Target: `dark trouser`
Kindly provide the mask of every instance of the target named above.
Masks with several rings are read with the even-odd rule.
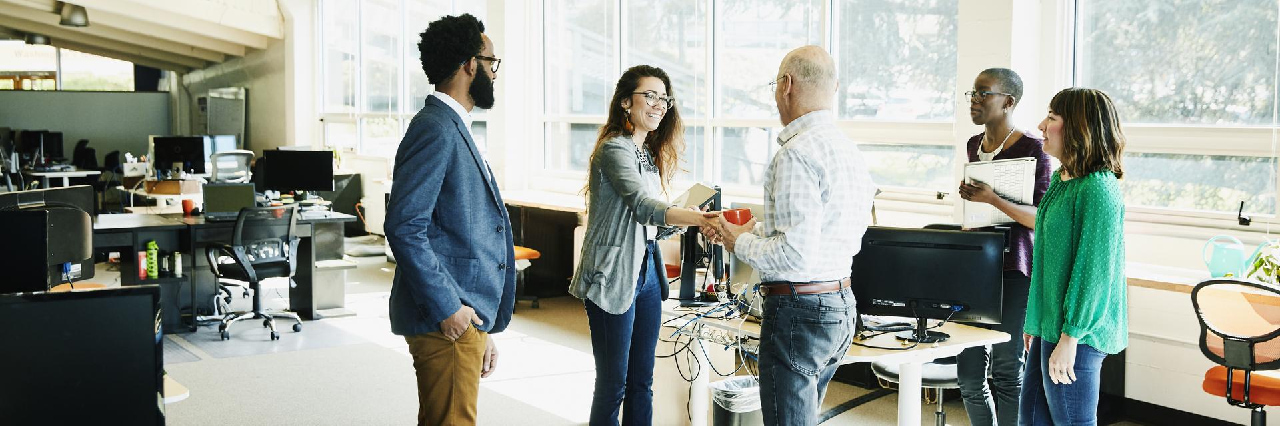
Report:
[[[971,324],[976,326],[1004,332],[1012,336],[1008,342],[994,345],[974,347],[964,350],[957,358],[957,377],[960,390],[970,422],[973,426],[1013,426],[1017,423],[1024,365],[1023,329],[1027,307],[1027,302],[1030,279],[1016,271],[1005,271],[1003,290],[1002,323],[997,325]],[[991,387],[987,387],[988,368],[990,369]]]
[[[1077,344],[1074,368],[1076,380],[1070,384],[1054,384],[1048,373],[1049,358],[1057,345],[1037,337],[1031,341],[1021,397],[1019,416],[1019,425],[1034,426],[1097,426],[1097,407],[1099,399],[1101,364],[1107,354],[1085,344]]]
[[[825,390],[850,345],[856,316],[855,301],[852,291],[847,288],[841,291],[821,294],[801,295],[786,294],[786,289],[776,294],[765,297],[759,355],[761,403],[765,425],[815,425]]]
[[[589,300],[585,301],[588,318],[596,370],[595,386],[590,415],[590,425],[617,425],[621,406],[623,425],[648,425],[652,423],[652,385],[658,335],[661,321],[661,276],[652,261],[657,243],[649,242],[637,284],[635,301],[630,309],[621,315],[609,314]]]

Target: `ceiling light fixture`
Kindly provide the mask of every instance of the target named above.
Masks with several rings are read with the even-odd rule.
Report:
[[[82,6],[69,4],[64,1],[61,5],[60,14],[61,16],[60,25],[64,26],[79,27],[85,27],[89,26],[89,21],[86,8]]]
[[[50,45],[51,41],[48,36],[32,33],[28,33],[25,37],[26,44],[35,45]]]

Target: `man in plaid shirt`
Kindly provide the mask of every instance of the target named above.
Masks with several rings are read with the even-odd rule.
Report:
[[[784,128],[777,141],[781,146],[767,169],[764,184],[764,213],[759,224],[754,219],[741,227],[720,219],[720,228],[712,231],[726,248],[759,272],[765,297],[759,359],[762,407],[766,425],[816,425],[818,410],[827,385],[851,343],[856,313],[849,279],[853,255],[858,253],[863,235],[870,221],[871,205],[876,189],[859,148],[837,128],[832,108],[837,86],[835,66],[831,56],[819,46],[805,46],[787,53],[773,82],[775,99]]]

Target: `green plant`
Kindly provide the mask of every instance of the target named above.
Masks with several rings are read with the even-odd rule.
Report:
[[[1276,284],[1280,279],[1280,240],[1266,240],[1258,249],[1245,275],[1246,278],[1253,278],[1262,282]]]

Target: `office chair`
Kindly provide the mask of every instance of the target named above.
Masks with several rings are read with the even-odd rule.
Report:
[[[245,150],[233,150],[229,151],[219,152],[210,155],[212,181],[217,182],[245,183],[250,182],[252,174],[250,165],[254,157],[253,152]]]
[[[1229,404],[1251,410],[1251,425],[1256,426],[1266,425],[1265,406],[1280,406],[1280,379],[1266,375],[1253,375],[1257,371],[1280,369],[1280,313],[1271,306],[1249,300],[1256,298],[1272,298],[1280,296],[1280,288],[1273,284],[1224,278],[1207,280],[1196,285],[1191,294],[1192,301],[1201,329],[1199,345],[1203,354],[1210,360],[1219,365],[1207,370],[1202,386],[1203,390],[1210,394],[1225,397]]]
[[[206,248],[206,255],[220,292],[230,293],[226,286],[241,286],[243,281],[253,291],[252,312],[226,312],[219,326],[220,338],[228,341],[230,337],[228,329],[231,324],[244,319],[263,319],[263,326],[270,329],[271,340],[279,340],[279,334],[275,329],[274,317],[284,317],[294,320],[293,331],[301,332],[301,319],[295,312],[266,312],[262,305],[262,293],[260,283],[265,278],[287,277],[292,288],[297,261],[299,238],[295,233],[297,221],[296,209],[292,206],[277,206],[272,207],[248,207],[241,210],[235,222],[231,244],[219,243]]]
[[[72,154],[72,165],[81,170],[98,170],[98,164],[95,149],[88,147],[89,141],[86,139],[82,139],[77,142]]]
[[[946,413],[944,407],[944,390],[951,389],[958,389],[956,357],[947,357],[923,364],[921,371],[921,384],[922,388],[936,389],[938,398],[935,414],[936,426],[946,426]],[[880,379],[894,383],[899,383],[900,372],[898,364],[877,361],[871,364],[871,370]]]

